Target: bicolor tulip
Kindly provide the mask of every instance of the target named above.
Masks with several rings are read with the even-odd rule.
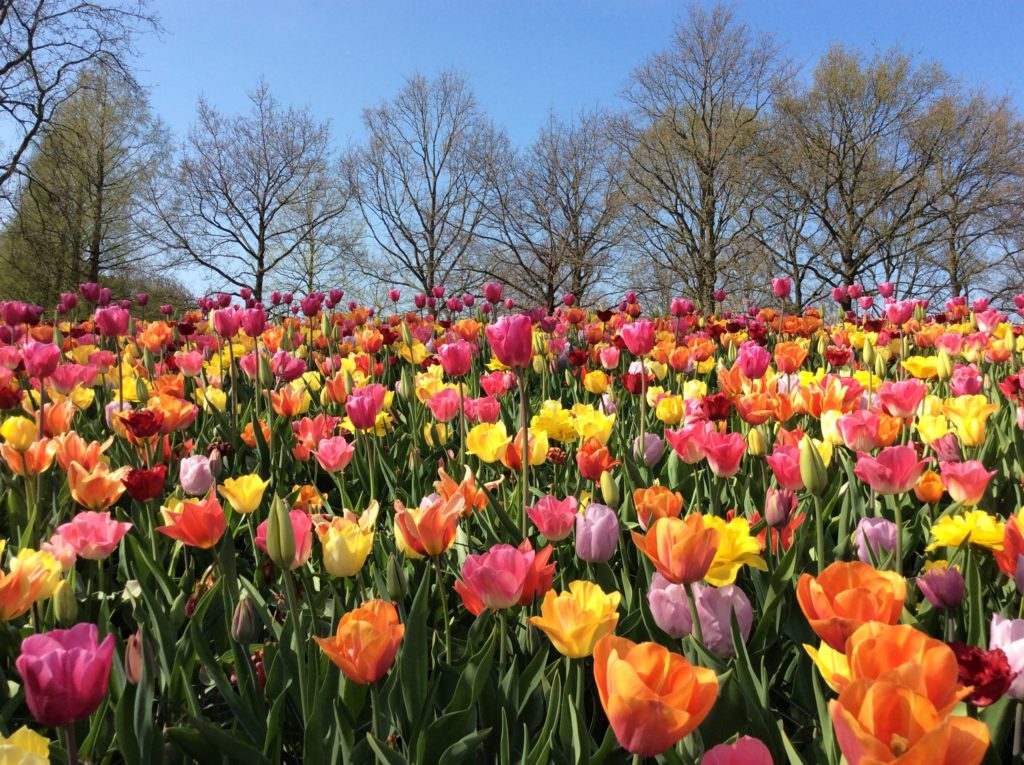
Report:
[[[574,659],[590,656],[599,640],[613,632],[618,621],[617,611],[621,596],[619,592],[605,593],[598,585],[587,581],[577,580],[569,583],[569,590],[557,594],[549,590],[542,601],[540,615],[528,618],[529,623],[543,631],[561,654]]]
[[[155,530],[188,546],[206,549],[213,547],[220,539],[226,528],[226,516],[220,503],[212,495],[200,500],[188,500],[181,502],[174,508],[161,508],[167,524]]]
[[[370,684],[379,680],[386,674],[393,664],[405,631],[404,625],[400,624],[397,611],[393,605],[378,599],[363,603],[359,608],[342,615],[335,634],[327,638],[313,637],[321,649],[351,682],[362,685]]]
[[[705,527],[704,517],[697,513],[692,513],[684,519],[676,518],[664,518],[656,520],[644,535],[632,531],[632,537],[637,548],[653,562],[657,570],[670,582],[688,584],[699,582],[708,572],[717,552],[720,540],[720,533],[717,529]]]
[[[966,505],[975,506],[979,504],[987,489],[989,482],[997,471],[986,471],[984,466],[980,461],[974,460],[963,462],[941,462],[940,467],[942,484],[953,500]]]
[[[92,470],[87,470],[76,461],[69,465],[68,474],[68,482],[72,498],[81,505],[92,511],[101,511],[116,503],[125,490],[124,480],[130,472],[130,468],[126,467],[111,471],[105,463],[98,462]]]
[[[864,452],[859,452],[857,463],[854,470],[856,476],[880,494],[887,495],[906,493],[914,488],[928,459],[920,460],[913,446],[891,446],[881,450],[877,457]]]
[[[372,548],[374,537],[374,531],[379,508],[377,501],[373,501],[359,517],[347,509],[343,514],[317,523],[315,527],[316,533],[322,547],[324,567],[333,577],[354,577],[362,568]]]
[[[455,494],[446,500],[437,493],[423,498],[417,508],[406,508],[402,502],[395,500],[395,530],[399,547],[411,551],[419,556],[433,557],[442,554],[450,548],[454,541],[459,520],[465,509],[465,498],[460,494]]]

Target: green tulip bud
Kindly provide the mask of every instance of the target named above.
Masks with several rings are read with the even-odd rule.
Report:
[[[874,375],[880,378],[885,378],[887,371],[887,363],[884,357],[880,354],[876,354],[874,361]]]
[[[397,559],[393,554],[389,554],[386,569],[386,588],[389,596],[394,600],[401,600],[405,598],[408,593],[408,585],[403,565]]]
[[[863,361],[866,366],[873,366],[877,354],[874,346],[868,337],[865,337],[862,346],[862,357]]]
[[[952,375],[952,363],[949,354],[944,349],[940,349],[937,362],[937,368],[938,378],[945,381],[950,379]]]
[[[290,569],[294,560],[296,548],[293,529],[286,504],[276,494],[271,504],[267,533],[267,552],[272,561],[278,566],[284,569]]]
[[[800,475],[805,487],[812,495],[819,496],[823,493],[828,483],[828,474],[822,458],[811,437],[806,435],[800,442],[799,455]]]
[[[267,354],[259,354],[259,379],[262,386],[269,388],[274,385],[274,376],[270,366],[269,357]]]
[[[616,482],[609,471],[606,471],[601,474],[600,482],[601,492],[605,504],[614,509],[617,509],[620,503],[620,493]]]
[[[58,623],[64,626],[70,626],[76,622],[78,610],[73,584],[67,580],[61,580],[57,586],[52,596],[54,611]]]

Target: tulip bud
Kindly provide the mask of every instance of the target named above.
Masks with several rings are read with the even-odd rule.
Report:
[[[821,334],[818,338],[817,343],[817,352],[818,356],[823,358],[828,348],[828,339],[825,334]]]
[[[254,605],[246,593],[243,591],[232,615],[230,633],[233,640],[242,645],[246,646],[256,641],[259,636],[259,620]]]
[[[143,363],[146,369],[152,377],[154,366],[154,358],[152,352],[146,347],[143,352]]]
[[[408,592],[408,587],[403,565],[390,553],[386,567],[386,588],[389,596],[394,600],[401,600],[405,598]]]
[[[790,522],[793,513],[797,506],[797,497],[793,491],[786,489],[778,489],[773,487],[768,489],[765,502],[765,521],[768,526],[774,529],[783,528]]]
[[[862,346],[862,357],[863,361],[866,366],[871,366],[874,364],[876,355],[875,347],[867,336],[865,336]]]
[[[1016,339],[1011,328],[1007,328],[1002,337],[1003,346],[1008,355],[1012,355],[1016,348]]]
[[[59,624],[63,626],[69,626],[75,624],[77,617],[77,602],[73,585],[66,579],[59,582],[52,596],[54,608],[54,613]]]
[[[881,354],[876,354],[874,361],[874,373],[876,377],[883,378],[886,376],[887,368],[887,363],[885,357]]]
[[[925,308],[923,304],[919,303],[914,307],[914,318],[919,322],[925,321],[926,315]]]
[[[601,473],[600,484],[602,496],[605,504],[612,508],[617,509],[620,503],[620,493],[616,482],[612,476],[610,471],[605,471]]]
[[[801,479],[805,487],[812,495],[819,496],[823,493],[828,483],[828,477],[826,468],[819,452],[810,436],[805,436],[800,443],[799,450]]]
[[[274,383],[274,375],[270,366],[269,356],[266,354],[259,354],[259,370],[258,374],[261,385],[268,388],[272,387]]]
[[[321,314],[321,325],[320,329],[321,333],[324,338],[330,338],[333,325],[328,322],[327,314],[326,311]]]
[[[144,656],[141,633],[141,629],[129,636],[125,644],[124,661],[124,670],[127,680],[133,684],[138,684],[141,680],[143,669]]]
[[[748,451],[752,456],[759,457],[765,456],[768,452],[768,448],[765,437],[759,428],[755,427],[748,432],[747,441]]]
[[[209,467],[211,475],[216,479],[221,475],[223,468],[223,457],[219,448],[214,448],[209,455]]]
[[[944,381],[950,379],[952,375],[952,364],[949,354],[944,349],[940,349],[937,361],[937,375],[939,379]]]
[[[737,358],[738,353],[736,343],[729,343],[727,350],[727,360],[730,366],[734,364]]]
[[[295,556],[295,544],[294,533],[287,506],[276,494],[271,504],[267,530],[267,551],[270,558],[277,566],[286,569],[290,569]]]

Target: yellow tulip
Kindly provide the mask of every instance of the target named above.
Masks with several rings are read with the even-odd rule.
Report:
[[[503,456],[506,449],[511,440],[503,422],[496,423],[481,423],[475,426],[468,432],[466,442],[467,451],[485,463],[492,463],[497,461]]]
[[[960,396],[946,401],[943,407],[944,413],[955,426],[959,437],[962,443],[967,446],[978,446],[985,442],[986,430],[986,423],[989,416],[999,408],[999,403],[989,403],[987,398],[982,394]]]
[[[604,636],[613,632],[618,621],[617,611],[621,596],[619,592],[606,593],[597,585],[591,582],[578,580],[569,583],[569,590],[556,594],[552,589],[546,593],[541,606],[541,615],[529,618],[529,622],[543,631],[558,651],[569,658],[583,658],[592,654],[596,643]]]
[[[245,514],[251,513],[259,507],[266,489],[269,485],[269,480],[264,480],[257,474],[248,474],[234,478],[230,478],[224,481],[218,488],[218,493],[227,500],[231,507],[237,512]]]
[[[713,528],[719,532],[719,543],[710,567],[704,579],[708,583],[717,587],[733,584],[741,567],[747,565],[763,571],[768,569],[766,563],[760,556],[761,546],[758,540],[750,534],[750,527],[745,518],[735,518],[728,522],[721,518],[710,515],[704,515],[704,528]]]
[[[14,416],[6,419],[0,427],[0,433],[10,447],[19,452],[25,452],[37,438],[38,430],[37,424],[25,416]]]
[[[5,737],[0,736],[0,765],[4,765],[8,763],[20,765],[46,765],[50,762],[49,755],[50,740],[26,727],[22,726],[9,736]]]
[[[373,546],[375,523],[379,508],[377,502],[373,501],[360,517],[346,510],[344,515],[334,517],[329,522],[321,523],[316,526],[316,532],[322,546],[324,565],[329,574],[336,577],[354,577],[362,568]]]
[[[971,544],[997,550],[1002,548],[1004,536],[1005,523],[982,510],[971,510],[958,515],[949,515],[941,517],[930,529],[933,542],[926,547],[926,552],[941,547],[958,547],[966,540]]]

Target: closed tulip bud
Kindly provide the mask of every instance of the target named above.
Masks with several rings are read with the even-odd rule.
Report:
[[[727,361],[730,366],[734,364],[736,360],[738,353],[737,347],[735,343],[728,345],[727,354]]]
[[[242,645],[246,646],[256,641],[259,636],[259,620],[254,606],[247,594],[243,592],[232,614],[230,633],[233,640]]]
[[[129,636],[125,644],[124,659],[124,670],[127,680],[133,684],[138,684],[141,680],[143,670],[144,654],[141,632],[141,629]]]
[[[220,449],[216,448],[209,453],[209,466],[211,474],[215,479],[219,477],[223,470],[223,457]]]
[[[887,365],[884,357],[880,354],[876,354],[874,361],[874,373],[876,377],[884,378],[887,370]]]
[[[800,471],[801,479],[805,487],[812,495],[819,496],[823,493],[828,483],[828,477],[826,468],[819,452],[810,436],[805,436],[801,441],[799,446],[800,458]]]
[[[765,521],[768,526],[774,529],[784,528],[790,521],[797,507],[798,501],[795,493],[788,489],[778,489],[773,487],[768,489],[765,501]]]
[[[621,496],[616,482],[612,476],[610,471],[605,471],[601,473],[600,484],[602,496],[605,504],[615,509],[619,507]]]
[[[56,619],[61,626],[69,626],[77,622],[78,608],[74,588],[68,580],[61,580],[54,591],[52,597]]]
[[[1006,331],[1003,335],[1002,340],[1004,349],[1008,355],[1012,355],[1016,348],[1016,339],[1012,331]],[[57,343],[56,335],[53,342]]]
[[[388,558],[385,578],[388,595],[394,600],[399,601],[405,598],[408,593],[408,585],[403,565],[399,561],[392,553]]]
[[[817,346],[816,350],[819,357],[824,357],[825,354],[828,348],[828,339],[826,335],[823,334],[818,337]]]
[[[952,364],[948,353],[944,349],[940,349],[937,361],[937,375],[939,379],[944,381],[950,379],[952,375]]]
[[[320,330],[322,335],[323,336],[328,338],[331,337],[331,331],[334,325],[328,322],[327,313],[325,312],[321,314]]]
[[[748,450],[751,455],[757,457],[761,457],[766,455],[768,451],[766,439],[760,429],[755,427],[749,431],[747,439]]]
[[[272,561],[278,566],[282,568],[290,569],[295,555],[295,541],[293,528],[286,505],[276,494],[271,504],[267,530],[267,552]]]
[[[259,359],[259,378],[261,385],[268,388],[274,386],[274,375],[270,365],[269,355],[265,354],[260,354]]]
[[[875,361],[876,354],[874,345],[871,342],[869,338],[865,337],[862,346],[862,358],[866,366],[873,366]]]
[[[154,366],[154,358],[152,353],[149,348],[145,348],[143,352],[143,362],[146,369],[152,374]]]

